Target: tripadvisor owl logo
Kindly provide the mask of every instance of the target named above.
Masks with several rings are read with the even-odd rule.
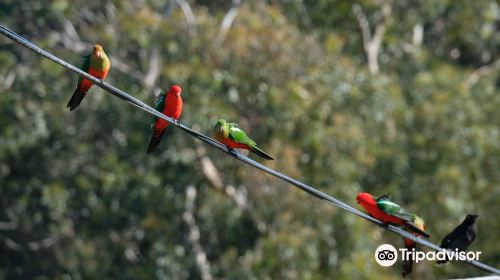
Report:
[[[375,259],[378,264],[382,266],[386,267],[394,265],[398,259],[398,255],[397,251],[395,247],[389,244],[382,244],[376,249],[375,254]]]
[[[376,249],[375,254],[375,259],[378,264],[385,267],[391,266],[395,264],[398,259],[398,252],[402,261],[413,260],[417,263],[424,260],[433,261],[453,260],[462,261],[478,261],[480,256],[482,252],[480,251],[472,252],[474,251],[464,252],[457,249],[453,250],[431,251],[426,252],[420,251],[416,251],[414,247],[410,250],[401,247],[398,251],[393,245],[389,244],[382,244]]]

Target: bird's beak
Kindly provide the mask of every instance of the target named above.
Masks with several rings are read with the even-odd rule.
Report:
[[[101,52],[99,51],[96,52],[96,57],[99,58],[101,57]]]
[[[180,98],[180,93],[176,93],[176,97],[179,98]]]

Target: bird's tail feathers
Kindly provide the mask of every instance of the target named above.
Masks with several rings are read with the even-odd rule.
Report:
[[[254,147],[251,147],[251,151],[261,157],[268,160],[275,160],[272,157],[257,147],[256,146],[252,146]]]
[[[164,130],[158,133],[155,132],[157,131],[154,131],[149,144],[148,148],[147,153],[152,153],[160,143],[163,136],[166,130],[165,128]]]
[[[406,258],[403,262],[402,269],[402,277],[404,278],[412,272],[413,268],[413,259],[412,254],[409,254],[407,260]],[[414,241],[410,239],[404,238],[404,243],[407,250],[410,251],[414,248],[415,248],[415,243]]]
[[[407,222],[407,228],[412,231],[427,238],[431,237],[430,236],[430,235],[418,227],[413,223],[411,222]]]
[[[88,89],[77,87],[74,92],[72,96],[67,105],[67,108],[70,108],[70,111],[72,111],[77,108],[82,101],[86,94]]]

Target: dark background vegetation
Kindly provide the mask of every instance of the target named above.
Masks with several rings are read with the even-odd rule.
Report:
[[[357,1],[335,0],[246,1],[142,0],[114,1],[82,0],[31,1],[1,0],[0,23],[77,66],[94,43],[102,44],[113,62],[107,81],[152,105],[158,93],[175,83],[182,85],[185,105],[181,122],[208,134],[218,117],[237,122],[277,161],[264,163],[354,205],[356,193],[391,194],[395,201],[423,217],[435,244],[469,213],[479,213],[477,240],[470,249],[482,251],[482,261],[500,267],[500,205],[500,75],[500,4],[493,0]],[[239,162],[171,128],[155,155],[146,155],[152,117],[94,87],[78,109],[70,113],[65,106],[74,89],[78,76],[1,36],[0,45],[0,278],[77,279],[164,279],[226,278],[231,279],[399,279],[401,263],[389,269],[378,266],[372,257],[377,246],[383,243],[403,244],[398,237]],[[432,279],[486,275],[473,267],[456,262],[440,267],[428,261],[416,265],[413,279]]]

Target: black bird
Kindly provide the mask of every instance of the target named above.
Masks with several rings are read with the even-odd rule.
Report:
[[[479,216],[474,214],[470,214],[466,216],[465,220],[443,239],[440,247],[446,249],[453,250],[458,249],[458,251],[462,251],[466,250],[471,243],[475,240],[476,236],[476,228],[475,221]],[[448,259],[436,261],[439,264],[447,263]]]

